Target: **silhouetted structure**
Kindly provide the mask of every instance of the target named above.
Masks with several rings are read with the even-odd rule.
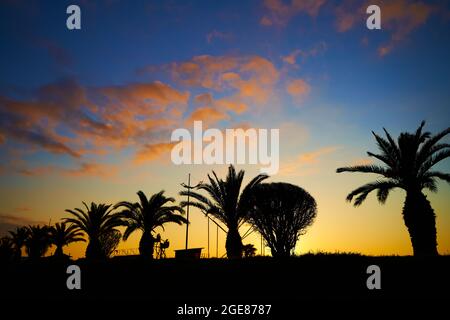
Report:
[[[305,232],[305,229],[313,223],[317,213],[316,203],[313,197],[303,189],[297,186],[286,183],[263,183],[254,188],[252,194],[252,205],[249,211],[249,221],[254,227],[264,238],[271,251],[273,257],[288,257],[295,246],[299,236]]]
[[[215,217],[227,226],[228,230],[226,240],[226,249],[228,258],[242,258],[242,240],[239,232],[239,228],[245,220],[247,213],[249,202],[249,198],[251,190],[262,181],[269,177],[266,175],[259,175],[252,179],[244,188],[241,193],[242,182],[245,172],[242,170],[237,173],[234,166],[230,165],[228,169],[228,173],[225,180],[219,179],[213,170],[213,178],[208,174],[209,183],[202,183],[196,189],[206,191],[210,199],[199,193],[190,191],[182,191],[179,195],[187,196],[188,194],[198,202],[190,202],[190,204]],[[187,205],[187,202],[182,202],[181,206]]]
[[[449,128],[433,136],[428,132],[422,132],[425,122],[423,121],[415,133],[404,132],[400,134],[396,143],[385,128],[386,140],[373,132],[381,154],[375,154],[370,152],[366,154],[383,162],[384,166],[376,165],[360,165],[349,167],[338,168],[336,172],[354,172],[373,173],[381,175],[384,179],[369,183],[354,190],[347,197],[347,201],[352,201],[355,196],[354,206],[360,206],[370,192],[377,190],[377,197],[380,203],[384,204],[391,190],[395,188],[400,188],[406,191],[406,197],[403,209],[403,218],[411,239],[414,255],[421,256],[438,255],[437,248],[435,218],[435,213],[422,190],[427,189],[437,192],[436,178],[450,183],[450,174],[432,170],[435,165],[450,156],[450,145],[445,143],[439,144],[437,143],[450,132]]]

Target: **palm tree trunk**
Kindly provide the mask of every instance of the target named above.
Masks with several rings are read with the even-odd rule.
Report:
[[[139,245],[139,250],[141,257],[149,258],[151,259],[153,258],[154,246],[155,241],[151,233],[151,232],[144,231],[141,238]]]
[[[413,249],[414,256],[434,256],[438,255],[437,248],[435,216],[434,210],[424,194],[419,190],[413,189],[407,191],[406,198],[403,210],[403,216],[405,224],[408,229]]]
[[[243,249],[242,240],[237,228],[229,228],[227,235],[226,242],[226,249],[228,258],[242,258],[242,251]]]
[[[103,252],[101,246],[100,241],[99,239],[91,238],[90,239],[86,249],[86,254],[85,254],[87,259],[100,259],[105,258],[105,256]]]
[[[62,246],[57,246],[57,247],[54,253],[54,256],[59,258],[63,257],[64,253],[63,255],[63,250]]]

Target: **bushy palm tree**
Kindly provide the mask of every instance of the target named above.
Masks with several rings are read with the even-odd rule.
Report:
[[[83,237],[83,233],[79,230],[75,224],[60,223],[56,223],[55,225],[50,228],[50,235],[52,243],[57,247],[54,253],[54,257],[60,257],[64,256],[63,247],[68,245],[71,243],[81,241],[85,242],[86,241]]]
[[[104,233],[100,236],[100,240],[102,253],[103,256],[109,258],[113,253],[119,244],[122,237],[120,231],[116,229],[113,229],[109,231]]]
[[[50,228],[47,226],[34,225],[36,226],[28,226],[28,231],[29,235],[25,242],[26,251],[30,259],[37,259],[44,256],[47,251],[51,245]]]
[[[141,256],[145,257],[152,258],[154,249],[155,240],[153,233],[156,228],[160,227],[164,229],[164,224],[169,223],[176,223],[180,225],[188,221],[182,216],[183,210],[181,207],[167,204],[175,202],[175,199],[164,195],[164,191],[154,194],[148,199],[142,191],[138,191],[137,194],[140,201],[135,203],[124,201],[115,205],[115,208],[123,207],[124,209],[120,214],[125,222],[126,228],[123,237],[125,241],[132,233],[138,230],[142,231],[142,235],[139,244],[139,251]]]
[[[11,235],[11,240],[13,244],[14,250],[14,255],[16,260],[20,260],[22,253],[22,248],[25,244],[27,238],[28,238],[29,234],[29,230],[28,228],[23,226],[24,227],[17,227],[15,231],[9,231],[10,237]]]
[[[252,205],[249,214],[249,222],[264,238],[270,248],[273,257],[289,257],[294,248],[300,235],[304,234],[307,227],[313,223],[317,213],[317,208],[315,200],[310,194],[300,187],[287,183],[264,183],[255,187],[252,193]]]
[[[113,231],[117,227],[123,225],[123,222],[118,214],[113,212],[112,205],[91,203],[90,207],[85,203],[83,201],[86,211],[76,207],[74,210],[66,209],[66,211],[74,216],[73,218],[66,218],[62,220],[67,223],[71,223],[76,226],[75,230],[84,232],[88,236],[89,242],[86,251],[86,258],[91,259],[99,259],[106,258],[105,241],[112,233],[117,234]]]
[[[446,143],[438,143],[441,139],[450,133],[450,127],[435,135],[422,131],[425,124],[423,121],[415,133],[402,132],[396,142],[385,128],[386,139],[372,132],[376,140],[380,153],[375,154],[368,151],[368,155],[381,161],[385,165],[361,165],[349,167],[338,168],[336,172],[355,172],[372,173],[380,175],[382,179],[364,185],[354,190],[347,196],[347,200],[351,201],[356,197],[354,201],[355,206],[361,205],[371,191],[377,191],[377,197],[380,203],[384,204],[391,190],[395,188],[401,188],[407,193],[403,209],[403,216],[404,222],[409,232],[414,254],[418,256],[433,256],[438,254],[437,249],[435,218],[434,211],[422,190],[427,189],[433,192],[437,192],[437,178],[450,183],[450,174],[433,170],[434,166],[450,156],[450,145]]]
[[[242,183],[245,172],[241,169],[237,174],[234,166],[230,165],[228,169],[228,173],[225,180],[219,179],[214,171],[212,173],[213,177],[208,174],[209,183],[201,183],[197,188],[206,192],[210,198],[207,197],[197,192],[189,191],[182,191],[179,195],[187,196],[188,194],[196,200],[190,204],[200,209],[206,214],[210,214],[222,222],[228,228],[226,240],[226,250],[228,258],[241,258],[243,246],[241,237],[239,233],[239,227],[245,222],[248,211],[250,191],[262,181],[269,176],[262,174],[255,177],[245,186],[241,192]],[[181,202],[182,207],[188,204],[185,202]]]

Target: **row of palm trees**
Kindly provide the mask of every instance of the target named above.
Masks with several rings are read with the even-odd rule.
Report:
[[[220,179],[214,171],[208,176],[209,182],[200,184],[197,191],[181,191],[180,195],[189,195],[196,200],[189,204],[200,209],[205,215],[209,215],[218,220],[227,228],[226,249],[228,258],[239,258],[254,255],[254,250],[249,246],[243,246],[239,228],[246,222],[261,233],[270,247],[274,256],[286,256],[290,255],[301,232],[314,221],[316,213],[316,203],[308,193],[299,187],[285,183],[267,184],[260,183],[269,176],[259,175],[252,179],[246,186],[242,187],[244,171],[237,172],[231,164],[225,179]],[[11,232],[11,242],[18,258],[23,246],[27,247],[27,252],[30,258],[37,258],[43,256],[52,244],[56,245],[55,256],[63,256],[63,247],[77,241],[88,241],[85,255],[87,259],[101,259],[109,257],[122,239],[127,240],[131,234],[139,230],[142,234],[139,244],[139,252],[142,257],[153,258],[155,240],[155,229],[170,223],[183,224],[188,222],[184,216],[183,207],[188,206],[187,202],[183,201],[178,205],[174,205],[175,199],[164,195],[164,191],[154,194],[149,198],[140,190],[137,194],[139,198],[138,202],[122,201],[113,206],[93,203],[89,206],[83,202],[85,208],[66,209],[71,216],[52,227],[44,226],[33,226],[18,228],[15,232]],[[261,201],[258,190],[271,185],[270,194],[264,194],[265,201]],[[122,236],[118,227],[126,227]],[[286,197],[288,192],[293,192],[294,197]],[[206,191],[209,197],[201,195],[202,190]],[[263,215],[267,218],[257,218]]]
[[[284,257],[290,255],[299,237],[313,222],[317,213],[317,207],[314,198],[300,187],[286,183],[264,183],[268,176],[261,174],[252,179],[243,187],[244,171],[237,172],[231,164],[225,179],[220,179],[214,171],[208,175],[208,181],[197,186],[195,191],[190,190],[179,192],[183,197],[188,195],[194,199],[190,204],[198,208],[205,214],[217,220],[227,228],[226,249],[228,258],[239,258],[249,253],[248,248],[243,246],[239,229],[244,223],[248,223],[263,236],[275,257]],[[152,257],[155,243],[154,230],[168,223],[180,224],[187,223],[183,209],[188,203],[184,200],[178,205],[174,205],[175,199],[164,195],[164,190],[147,198],[143,191],[138,191],[139,202],[120,202],[113,206],[93,203],[89,206],[83,202],[85,209],[65,210],[72,215],[53,227],[31,226],[18,229],[0,242],[0,251],[12,244],[16,257],[20,255],[23,245],[30,257],[38,257],[43,255],[51,244],[56,245],[55,255],[62,255],[64,246],[76,241],[87,241],[86,258],[95,259],[108,257],[117,246],[121,239],[127,240],[130,235],[138,230],[142,232],[139,248],[140,254],[145,257]],[[396,142],[385,128],[386,139],[372,132],[381,152],[377,154],[368,151],[369,156],[378,159],[383,165],[361,165],[339,168],[337,172],[353,172],[372,173],[380,175],[384,178],[365,185],[352,191],[347,197],[348,202],[354,200],[354,206],[360,206],[372,191],[377,191],[377,197],[380,203],[385,203],[390,191],[395,188],[401,188],[407,192],[403,211],[403,217],[411,239],[414,255],[423,256],[433,256],[438,254],[436,236],[435,213],[422,190],[427,189],[437,192],[437,178],[450,183],[450,174],[432,170],[434,166],[450,156],[450,144],[438,142],[450,133],[450,127],[435,135],[423,131],[424,121],[414,133],[402,132]],[[123,236],[117,228],[121,226],[126,227]]]

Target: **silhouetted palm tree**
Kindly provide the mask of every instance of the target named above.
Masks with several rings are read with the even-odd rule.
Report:
[[[239,228],[245,220],[248,211],[249,199],[249,195],[252,189],[269,176],[261,174],[253,178],[244,188],[241,193],[242,182],[245,172],[242,170],[236,173],[234,166],[230,165],[228,169],[228,173],[225,180],[219,179],[213,170],[213,178],[208,174],[209,183],[202,183],[196,188],[206,191],[211,200],[199,193],[190,191],[183,191],[179,194],[185,196],[189,194],[199,202],[191,202],[190,204],[215,217],[227,226],[228,230],[226,240],[226,249],[228,258],[241,258],[243,246],[241,237],[239,233]],[[181,202],[182,207],[188,204],[185,202]]]
[[[77,208],[73,210],[66,209],[66,211],[76,217],[73,218],[64,218],[64,222],[75,224],[77,230],[84,232],[89,237],[89,242],[86,251],[86,258],[91,259],[99,259],[106,258],[105,249],[105,244],[103,240],[108,238],[116,227],[123,225],[123,222],[118,214],[113,212],[111,205],[91,203],[90,208],[84,201],[83,203],[87,211]]]
[[[82,237],[83,233],[78,229],[76,225],[73,224],[69,225],[66,223],[57,223],[50,228],[50,235],[52,243],[57,247],[54,253],[54,257],[60,257],[64,256],[63,247],[68,245],[71,243],[81,241],[85,242],[86,240]]]
[[[17,227],[15,231],[9,231],[13,245],[15,254],[14,255],[16,260],[20,260],[22,253],[22,248],[25,244],[27,237],[28,239],[29,233],[29,229],[26,227]]]
[[[303,189],[297,186],[287,183],[270,183],[266,184],[261,184],[255,187],[252,193],[252,206],[249,212],[249,223],[263,236],[271,250],[272,257],[286,257],[290,256],[300,235],[304,234],[306,228],[313,223],[317,213],[316,203],[313,197]]]
[[[122,237],[122,236],[119,230],[113,229],[109,231],[104,233],[100,236],[100,241],[102,253],[103,256],[109,258],[115,250],[119,244]]]
[[[1,238],[0,239],[0,263],[9,262],[13,260],[15,258],[16,252],[14,244],[12,238],[6,236]]]
[[[245,244],[247,245],[243,245],[243,254],[245,258],[254,257],[256,253],[256,249],[253,244]]]
[[[47,251],[51,245],[50,228],[47,226],[34,225],[36,226],[28,226],[29,235],[26,240],[25,243],[26,250],[29,258],[34,260],[44,256]]]
[[[437,255],[437,248],[435,218],[434,211],[422,190],[427,189],[437,192],[436,179],[441,179],[450,183],[450,174],[432,170],[435,165],[450,156],[450,145],[445,143],[437,143],[450,132],[449,128],[433,136],[428,132],[421,132],[426,122],[422,122],[419,128],[413,133],[404,132],[400,134],[396,143],[385,128],[386,140],[373,132],[381,154],[374,154],[368,151],[368,155],[383,162],[385,166],[373,165],[361,165],[349,167],[338,168],[336,172],[353,172],[374,173],[380,175],[384,178],[355,189],[346,197],[349,202],[357,195],[353,205],[359,206],[366,198],[369,193],[376,190],[379,202],[384,204],[391,190],[395,188],[400,188],[406,191],[406,197],[403,209],[403,218],[411,239],[414,255],[420,256],[429,255]]]
[[[138,191],[137,194],[139,198],[140,202],[133,203],[124,201],[115,205],[115,208],[123,207],[125,208],[120,214],[124,219],[126,227],[123,237],[125,241],[134,231],[139,230],[143,232],[140,240],[139,247],[140,255],[144,257],[152,258],[154,249],[155,239],[152,234],[156,228],[160,227],[164,229],[164,224],[169,223],[176,223],[180,225],[188,221],[181,215],[175,212],[183,213],[183,208],[166,204],[175,202],[174,198],[164,196],[164,191],[162,191],[153,195],[148,199],[142,191]]]

